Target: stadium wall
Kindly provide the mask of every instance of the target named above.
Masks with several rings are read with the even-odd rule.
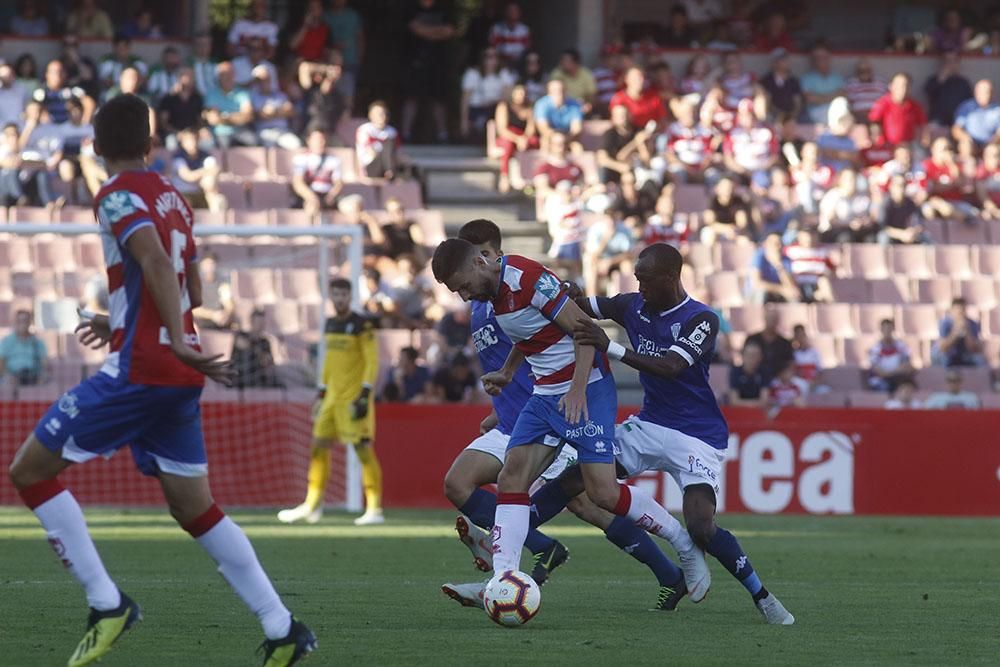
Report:
[[[788,409],[772,417],[756,409],[732,408],[725,410],[732,432],[726,467],[719,482],[721,509],[728,512],[822,514],[1000,516],[1000,453],[995,434],[1000,412],[891,411],[856,409]],[[217,500],[229,506],[279,506],[297,503],[302,493],[309,442],[309,406],[286,403],[205,403],[203,408],[210,463]],[[442,480],[455,455],[475,436],[488,406],[380,404],[377,409],[377,446],[383,466],[387,507],[448,507],[442,493]],[[65,481],[87,504],[156,505],[163,503],[156,483],[137,474],[127,453],[105,462],[93,462],[66,472]],[[9,425],[33,423],[48,407],[42,403],[0,402],[0,459],[7,467],[24,434],[13,432]],[[635,481],[653,490],[671,509],[679,509],[680,493],[662,474],[646,474]],[[0,505],[19,502],[6,477],[0,485]],[[636,411],[632,408],[621,408],[621,417]]]

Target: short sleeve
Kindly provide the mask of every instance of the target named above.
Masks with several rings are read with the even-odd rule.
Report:
[[[546,269],[543,269],[534,280],[531,290],[531,304],[539,310],[550,321],[555,319],[570,298],[557,277]],[[531,276],[525,275],[526,282],[532,280]]]
[[[110,232],[120,244],[124,245],[133,233],[144,226],[154,226],[148,208],[142,198],[136,194],[127,190],[117,190],[109,193],[100,200],[97,207],[98,219],[102,228]]]
[[[610,319],[623,326],[624,326],[624,317],[628,307],[636,297],[637,293],[618,294],[614,297],[589,297],[589,304],[592,311],[598,319]]]
[[[45,342],[40,338],[34,336],[34,341],[39,358],[44,359],[48,357],[48,351]]]
[[[674,343],[668,350],[677,353],[691,366],[713,349],[719,329],[719,319],[712,311],[703,311],[689,318],[682,328]]]
[[[462,92],[473,92],[479,85],[479,80],[480,78],[478,72],[472,68],[467,69],[462,78],[461,85]]]

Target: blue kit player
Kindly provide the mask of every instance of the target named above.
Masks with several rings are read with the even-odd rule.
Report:
[[[266,638],[262,647],[265,667],[290,666],[317,646],[312,632],[289,613],[260,564],[245,533],[216,506],[210,490],[199,403],[205,376],[225,382],[231,374],[226,362],[200,351],[191,312],[201,301],[201,283],[198,275],[191,208],[165,177],[144,168],[151,145],[148,105],[135,95],[124,94],[103,105],[94,122],[96,152],[105,159],[111,177],[95,196],[95,210],[105,257],[110,294],[108,315],[94,315],[79,326],[81,343],[98,347],[109,344],[109,353],[100,371],[62,396],[44,416],[16,454],[9,476],[24,502],[38,518],[57,557],[84,588],[90,611],[86,633],[67,663],[71,667],[81,667],[99,660],[122,634],[142,618],[139,606],[116,586],[106,570],[90,536],[79,503],[57,478],[63,470],[129,446],[141,472],[157,477],[173,518],[215,559],[220,573],[259,620]]]
[[[635,269],[640,292],[577,300],[580,308],[596,319],[612,319],[625,329],[634,351],[610,341],[604,331],[592,321],[577,321],[574,340],[594,347],[638,370],[645,397],[640,413],[619,425],[616,431],[617,460],[628,477],[651,469],[670,473],[683,491],[683,511],[687,530],[697,545],[715,557],[750,593],[756,606],[768,623],[790,625],[795,619],[764,586],[734,535],[715,524],[716,492],[728,442],[728,428],[708,381],[710,361],[719,327],[719,318],[709,307],[688,297],[680,281],[683,258],[674,247],[658,243],[641,251]]]

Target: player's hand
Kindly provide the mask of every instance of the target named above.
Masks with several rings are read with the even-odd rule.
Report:
[[[489,373],[484,374],[481,378],[485,392],[491,396],[498,396],[504,387],[511,382],[511,376],[507,375],[500,371],[494,371]]]
[[[560,399],[558,405],[559,409],[564,415],[568,424],[576,424],[582,421],[589,421],[589,414],[587,406],[586,392],[585,388],[579,390],[572,388]]]
[[[498,417],[495,411],[491,411],[489,415],[480,422],[480,435],[487,433],[498,425]]]
[[[598,325],[593,320],[578,320],[574,327],[574,340],[580,344],[592,346],[601,351],[607,351],[610,341],[605,331]]]
[[[584,294],[580,286],[574,281],[563,281],[561,284],[562,288],[566,291],[569,298],[575,300],[584,296]]]
[[[353,420],[360,420],[367,416],[369,409],[369,405],[370,397],[368,389],[363,389],[359,397],[352,402],[351,407],[351,416]]]
[[[184,343],[172,345],[172,350],[175,356],[183,363],[201,373],[207,377],[226,386],[231,386],[234,379],[234,370],[229,360],[224,359],[222,354],[211,355],[200,352]]]
[[[99,349],[110,342],[111,334],[110,325],[107,316],[102,316],[98,315],[91,319],[85,319],[75,328],[75,332],[78,336],[80,343],[93,349]]]

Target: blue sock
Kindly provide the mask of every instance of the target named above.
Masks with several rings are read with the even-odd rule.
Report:
[[[534,554],[539,553],[549,548],[555,541],[534,528],[529,528],[524,543],[525,547]]]
[[[459,511],[469,518],[474,524],[488,531],[492,529],[494,522],[497,500],[497,496],[493,493],[480,488],[476,488],[463,506],[459,508]]]
[[[534,528],[548,521],[560,513],[570,502],[571,498],[565,494],[559,483],[552,482],[544,485],[531,496],[530,517],[530,526]]]
[[[674,586],[682,580],[682,573],[679,569],[663,552],[651,538],[649,534],[624,517],[616,516],[605,532],[606,538],[614,544],[637,560],[647,565],[653,573],[661,586]]]
[[[707,551],[718,560],[748,591],[756,601],[766,597],[768,593],[761,583],[750,562],[734,535],[721,527],[717,527],[715,534],[708,545]]]

